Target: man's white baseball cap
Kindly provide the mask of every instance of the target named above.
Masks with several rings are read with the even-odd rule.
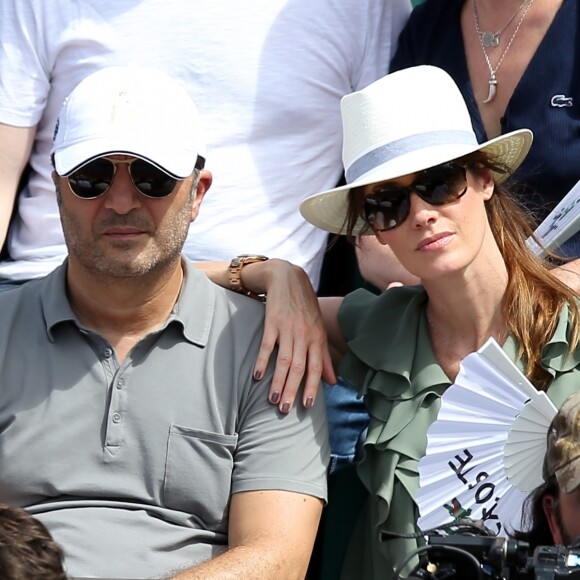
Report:
[[[56,172],[63,177],[93,159],[107,155],[124,154],[140,158],[153,164],[173,177],[182,179],[192,174],[199,155],[205,160],[205,148],[201,119],[195,104],[182,84],[159,69],[136,66],[114,66],[101,69],[82,80],[65,100],[58,118],[52,150]]]

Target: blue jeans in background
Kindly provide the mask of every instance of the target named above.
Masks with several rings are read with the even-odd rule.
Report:
[[[329,468],[329,474],[346,465],[359,459],[366,434],[369,418],[367,410],[363,400],[353,389],[347,387],[340,377],[337,384],[333,386],[323,383],[324,392],[326,400],[331,456]]]

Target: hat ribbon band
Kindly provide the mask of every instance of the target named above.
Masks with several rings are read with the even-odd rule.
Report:
[[[352,183],[368,172],[383,164],[391,161],[402,155],[429,147],[441,145],[462,145],[477,146],[477,142],[473,133],[468,131],[446,131],[442,130],[412,135],[383,145],[369,151],[352,163],[345,173],[347,183]]]

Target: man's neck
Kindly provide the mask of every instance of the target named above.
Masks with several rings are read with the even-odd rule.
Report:
[[[157,270],[146,275],[123,279],[107,277],[101,274],[87,271],[74,262],[69,262],[67,274],[67,291],[70,304],[81,325],[96,332],[105,338],[115,349],[119,359],[123,360],[131,348],[145,336],[163,324],[173,309],[181,288],[183,279],[182,265],[179,260],[167,266],[161,271]]]

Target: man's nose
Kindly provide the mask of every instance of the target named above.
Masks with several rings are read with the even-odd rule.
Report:
[[[129,167],[126,163],[117,165],[112,184],[105,196],[105,207],[119,214],[126,214],[140,206],[142,201],[142,196],[132,182],[129,171]]]

